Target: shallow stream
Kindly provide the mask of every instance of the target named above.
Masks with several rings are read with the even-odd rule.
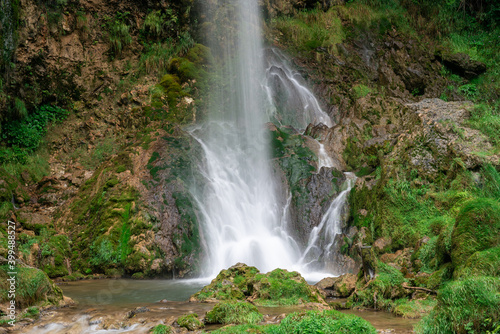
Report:
[[[187,301],[192,294],[208,283],[206,280],[129,280],[123,279],[111,280],[104,280],[82,281],[66,283],[60,285],[65,295],[76,301],[78,305],[51,311],[46,311],[41,319],[21,329],[18,333],[38,334],[51,333],[147,333],[152,326],[161,323],[173,323],[177,317],[192,312],[196,313],[201,317],[214,306],[210,303],[199,303]],[[350,310],[342,312],[359,316],[369,321],[382,333],[404,334],[413,333],[412,328],[417,321],[399,318],[387,312],[369,311],[355,311]],[[265,316],[265,321],[271,323],[282,318],[284,314],[304,309],[299,307],[258,307]],[[127,313],[138,308],[147,308],[147,312],[139,313],[129,319]],[[218,327],[206,327],[208,331]]]

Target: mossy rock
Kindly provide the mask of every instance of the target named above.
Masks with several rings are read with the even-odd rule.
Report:
[[[494,333],[500,325],[500,288],[500,278],[479,276],[469,278],[462,281],[453,281],[444,286],[439,292],[437,298],[437,304],[433,311],[418,324],[416,328],[416,333],[456,333],[460,334],[479,333]]]
[[[16,303],[17,307],[28,307],[34,305],[59,305],[63,300],[63,294],[60,288],[55,285],[44,272],[38,269],[29,267],[23,267],[17,266],[16,285]],[[2,292],[0,295],[0,303],[9,302],[8,293],[10,286],[7,279],[10,278],[7,272],[11,271],[6,263],[0,266],[0,289]]]
[[[369,334],[375,334],[376,330],[369,322],[357,316],[342,313],[335,310],[325,310],[321,311],[310,311],[293,313],[284,318],[277,327],[276,333],[298,334],[301,333],[346,333]]]
[[[316,287],[310,286],[298,272],[291,272],[281,269],[277,269],[266,274],[260,274],[257,268],[238,263],[238,264],[226,270],[222,270],[216,278],[207,286],[191,297],[191,301],[214,301],[237,300],[248,300],[257,305],[269,306],[288,305],[295,305],[307,303],[326,303]]]
[[[204,324],[198,319],[198,315],[196,313],[192,313],[190,314],[184,315],[178,318],[177,321],[180,327],[184,327],[190,331],[192,331],[200,329],[204,327]]]
[[[158,324],[149,331],[150,334],[169,334],[174,332],[174,330],[172,327],[162,324]]]
[[[255,324],[263,320],[263,315],[258,310],[256,306],[248,302],[240,301],[227,301],[216,304],[211,311],[207,312],[205,319],[205,322],[211,324]]]
[[[435,290],[439,289],[442,284],[451,279],[453,271],[453,267],[451,263],[446,263],[448,264],[443,265],[440,269],[431,274],[428,278],[426,283],[426,287],[430,289]]]
[[[402,273],[398,269],[378,261],[376,277],[365,285],[364,280],[358,280],[357,289],[348,299],[348,303],[354,303],[361,306],[370,307],[377,309],[386,309],[391,307],[391,301],[408,296],[411,292],[408,290],[403,288],[403,283],[407,282]]]
[[[500,202],[490,199],[481,198],[472,201],[465,205],[457,217],[454,229],[452,235],[452,247],[451,256],[454,267],[458,267],[465,264],[468,258],[476,252],[500,245]]]
[[[487,276],[500,277],[500,247],[498,246],[484,251],[474,253],[473,255],[468,258],[465,264],[456,268],[453,274],[454,278],[458,279],[462,279],[467,278],[473,276]]]

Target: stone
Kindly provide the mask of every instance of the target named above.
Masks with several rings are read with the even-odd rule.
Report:
[[[338,277],[328,277],[323,279],[315,285],[326,297],[346,298],[350,296],[354,292],[357,279],[357,275],[353,274],[345,274]]]

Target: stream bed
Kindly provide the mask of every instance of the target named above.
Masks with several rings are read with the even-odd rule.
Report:
[[[104,279],[102,280],[80,281],[59,284],[65,295],[73,299],[77,304],[64,308],[45,311],[40,319],[19,329],[19,333],[38,334],[55,333],[147,333],[150,328],[160,323],[173,323],[177,317],[192,312],[196,313],[201,317],[214,306],[210,303],[204,303],[188,302],[189,296],[200,290],[204,285],[208,284],[208,280],[150,280]],[[389,333],[400,334],[413,333],[412,327],[418,321],[396,317],[390,313],[370,310],[362,311],[347,310],[342,312],[357,315],[371,322],[380,333]],[[265,322],[274,322],[285,314],[305,309],[300,307],[258,307],[265,316]],[[132,317],[128,317],[132,310],[142,310]],[[206,327],[207,331],[217,328],[218,326]]]

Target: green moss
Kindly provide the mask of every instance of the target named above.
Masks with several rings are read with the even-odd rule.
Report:
[[[270,331],[271,333],[282,334],[318,333],[345,333],[372,334],[376,333],[375,328],[367,321],[357,316],[344,314],[334,310],[326,310],[322,311],[309,311],[289,314],[288,316],[284,318],[276,329]]]
[[[489,276],[500,277],[500,247],[498,246],[484,251],[477,252],[470,256],[467,260],[463,265],[459,265],[455,270],[453,274],[454,278],[459,279],[465,279],[469,277],[476,276]]]
[[[498,232],[500,229],[500,204],[494,200],[481,198],[470,202],[462,208],[458,216],[456,222],[452,235],[452,247],[451,256],[454,266],[457,267],[465,263],[469,257],[477,251],[482,251],[492,247],[500,245],[500,235]]]
[[[353,90],[355,100],[366,96],[371,93],[371,89],[365,85],[361,84],[356,84],[358,85],[353,86],[352,90]]]
[[[372,307],[376,309],[382,309],[390,311],[393,307],[393,300],[405,297],[409,294],[401,285],[407,281],[399,270],[381,262],[378,262],[377,267],[377,273],[375,278],[355,291],[349,298],[349,300],[357,305],[367,307]]]
[[[427,288],[434,290],[438,290],[441,286],[452,278],[453,268],[451,264],[452,263],[448,263],[444,265],[441,268],[430,275],[428,279],[426,285]]]
[[[255,267],[250,267],[242,264],[238,264],[228,269],[221,271],[216,278],[210,285],[204,287],[200,292],[193,295],[192,297],[202,301],[210,298],[220,300],[244,300],[251,296],[254,304],[266,306],[294,305],[312,302],[324,302],[324,300],[315,288],[308,285],[306,281],[296,272],[291,272],[281,269],[277,269],[269,273],[264,274],[260,274]]]
[[[396,315],[408,319],[415,319],[420,318],[429,313],[435,306],[437,302],[434,298],[418,299],[413,299],[409,300],[406,298],[395,300],[392,312]]]
[[[298,272],[291,272],[281,269],[276,269],[267,274],[257,274],[254,279],[256,283],[257,288],[255,288],[254,297],[258,297],[253,301],[257,304],[265,306],[294,305],[312,302],[321,302],[322,298],[318,294],[314,294],[311,288]]]
[[[16,305],[23,308],[34,305],[58,305],[63,299],[62,291],[56,286],[54,284],[43,271],[35,268],[23,267],[17,267],[16,290]],[[0,266],[0,283],[1,291],[0,298],[1,302],[7,302],[11,299],[8,298],[9,284],[7,280],[10,276],[6,273],[10,271],[7,265]]]
[[[449,283],[439,291],[437,299],[438,303],[434,310],[417,325],[416,329],[417,333],[456,333],[460,334],[477,333],[488,333],[495,332],[500,325],[500,288],[500,279],[489,277],[472,277],[461,281],[457,281]]]
[[[150,334],[168,334],[173,333],[173,328],[169,326],[167,326],[163,324],[157,324],[152,330],[151,328]]]
[[[184,327],[190,331],[192,331],[200,329],[204,327],[204,324],[198,319],[198,315],[194,313],[192,313],[180,317],[177,319],[177,323],[178,323],[180,327]]]
[[[263,320],[263,316],[255,306],[247,302],[237,301],[227,301],[216,304],[213,309],[206,314],[205,320],[207,323],[220,324],[256,324]]]

